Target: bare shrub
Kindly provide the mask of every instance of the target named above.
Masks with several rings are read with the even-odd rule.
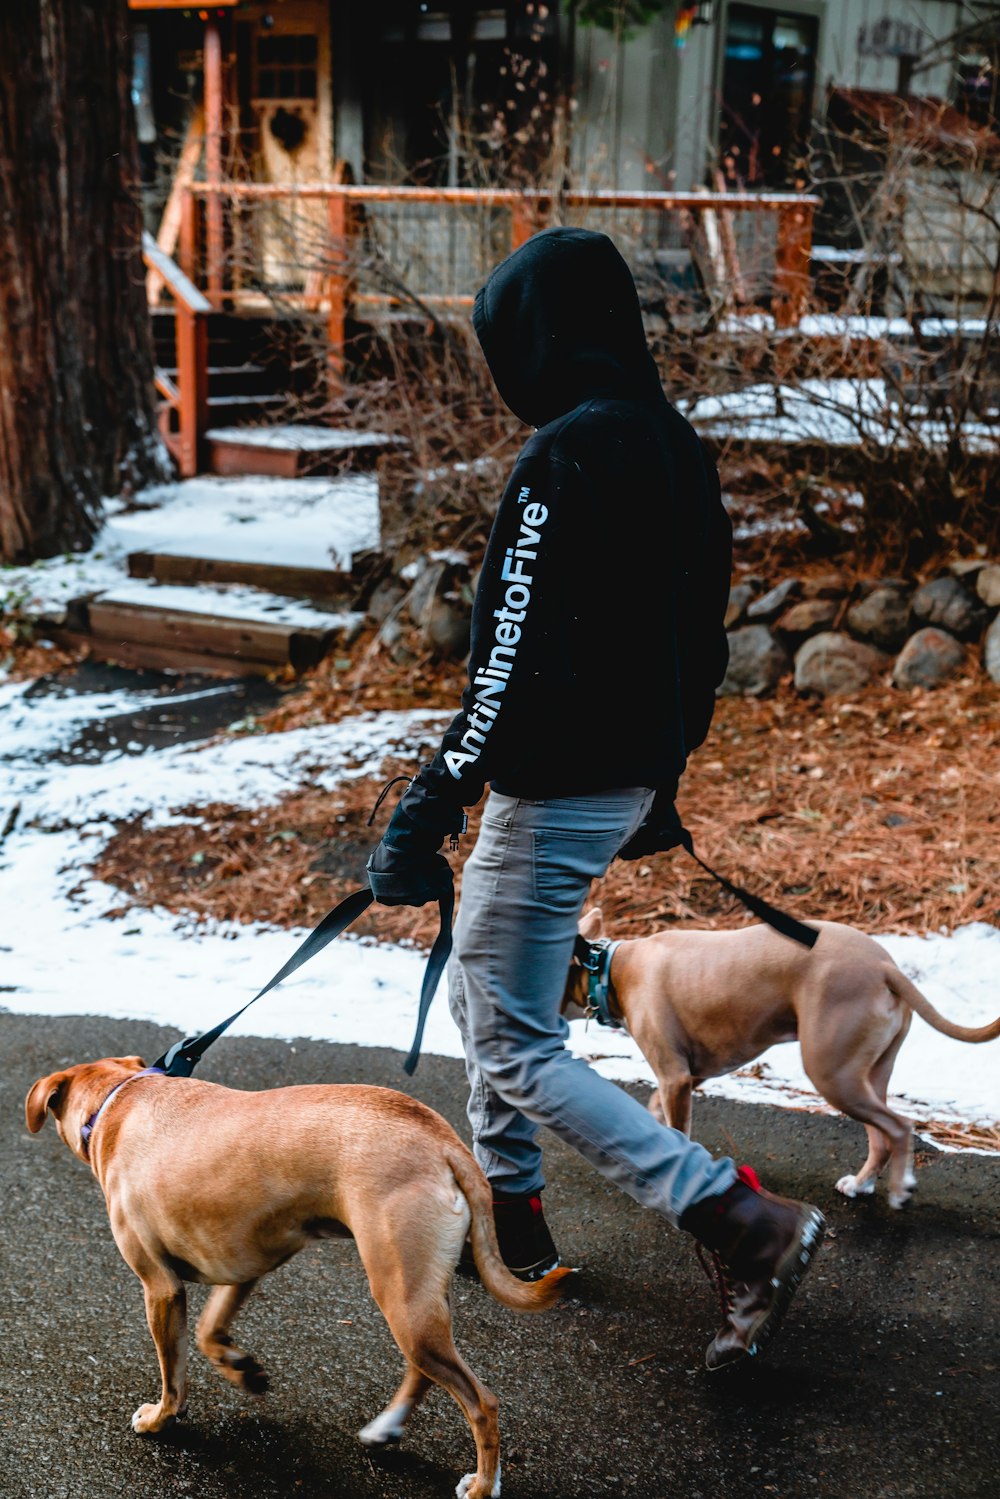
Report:
[[[812,160],[821,234],[837,243],[816,253],[810,308],[795,329],[776,329],[772,313],[777,224],[773,213],[728,211],[710,203],[695,213],[568,204],[552,162],[544,163],[520,211],[531,224],[574,222],[611,233],[635,271],[649,338],[670,398],[690,415],[720,462],[725,485],[755,501],[812,550],[894,568],[920,566],[937,553],[1000,545],[996,460],[1000,429],[1000,143],[992,133],[926,101],[915,100],[863,125],[831,110]],[[277,203],[242,199],[230,235],[229,283],[267,304],[293,376],[285,418],[392,430],[408,439],[408,451],[387,466],[402,539],[463,545],[482,532],[523,431],[498,401],[468,321],[472,295],[512,243],[510,204],[368,201],[346,205],[347,234],[332,232],[325,203],[288,198]],[[350,310],[343,356],[329,344],[329,299],[342,294]],[[482,144],[472,134],[462,137],[462,161],[473,161]],[[486,161],[480,179],[489,187],[496,162]]]

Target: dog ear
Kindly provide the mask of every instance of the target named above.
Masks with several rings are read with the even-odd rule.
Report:
[[[37,1134],[43,1126],[49,1109],[54,1108],[59,1103],[58,1095],[70,1076],[68,1072],[62,1071],[38,1080],[28,1093],[25,1104],[25,1115],[27,1127],[30,1133]]]
[[[128,1057],[117,1057],[107,1059],[113,1062],[125,1067],[133,1071],[140,1071],[144,1069],[146,1065],[142,1057],[136,1056],[130,1056]]]
[[[596,907],[583,914],[577,926],[580,934],[585,940],[591,940],[601,935],[603,931],[603,919],[601,909]]]

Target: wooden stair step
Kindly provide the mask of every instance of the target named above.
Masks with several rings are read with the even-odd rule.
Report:
[[[290,569],[291,578],[314,572],[323,586],[319,596],[325,599],[338,590],[332,578],[328,589],[326,573],[343,580],[354,573],[354,557],[379,547],[379,482],[374,474],[351,474],[333,478],[201,477],[177,485],[164,505],[129,514],[118,522],[124,549],[136,556],[173,556],[205,562],[277,566]],[[271,592],[313,596],[311,590],[273,586]],[[140,560],[132,571],[144,576],[150,575],[150,563]],[[248,573],[244,580],[260,587],[259,577]]]
[[[206,371],[210,377],[249,374],[259,375],[267,372],[267,366],[251,363],[243,364],[221,365],[210,365]],[[172,377],[176,377],[180,372],[176,369],[167,368],[165,372]]]
[[[337,643],[353,636],[364,618],[360,614],[317,610],[300,601],[243,587],[189,587],[136,580],[102,594],[87,605],[87,617],[93,654],[135,665],[164,666],[169,655],[183,665],[212,662],[211,669],[233,673],[259,673],[290,665],[297,672],[316,664]]]
[[[208,397],[208,403],[209,409],[217,408],[238,407],[261,405],[271,405],[283,403],[286,397],[280,393],[263,393],[259,394],[224,394]]]
[[[330,568],[308,567],[286,562],[231,558],[216,558],[178,552],[149,550],[130,553],[127,560],[129,575],[134,578],[153,579],[161,583],[192,584],[200,583],[245,584],[276,594],[305,599],[343,600],[354,591],[355,583],[352,573]]]
[[[207,372],[209,383],[210,399],[226,405],[231,404],[228,397],[253,396],[257,393],[275,394],[287,389],[287,375],[281,368],[251,361],[240,363],[220,363],[208,365]],[[171,359],[166,364],[159,367],[158,372],[177,384],[179,380],[179,370],[175,367],[175,360]]]
[[[406,439],[388,433],[355,431],[344,428],[284,424],[271,426],[210,428],[206,435],[211,470],[221,476],[254,473],[295,478],[302,470],[334,472],[348,465],[354,468],[372,466],[380,455],[392,449],[407,446]]]

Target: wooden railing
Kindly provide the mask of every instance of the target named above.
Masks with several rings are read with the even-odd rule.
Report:
[[[695,221],[709,216],[730,229],[738,215],[773,216],[776,222],[771,308],[779,327],[794,326],[805,307],[814,210],[819,200],[807,194],[675,193],[656,191],[566,191],[557,198],[543,192],[502,189],[407,187],[334,181],[327,183],[274,184],[231,182],[194,182],[188,191],[215,210],[221,197],[242,208],[255,204],[326,204],[326,229],[330,242],[348,252],[339,254],[340,266],[330,264],[326,277],[332,309],[330,342],[341,348],[340,310],[346,318],[352,302],[351,243],[359,234],[362,210],[387,205],[422,204],[471,209],[506,208],[511,226],[506,250],[513,249],[553,219],[556,208],[560,215],[622,214],[690,215]],[[202,279],[213,299],[222,294],[218,258],[219,230],[207,234]],[[197,264],[197,225],[190,208],[187,214],[189,271]],[[471,296],[437,295],[422,287],[421,301],[453,305],[471,301]],[[720,259],[724,261],[729,235],[721,234]],[[207,214],[208,222],[218,224],[217,210]]]
[[[440,240],[455,230],[462,209],[467,240],[487,255],[483,264],[462,263],[464,278],[477,285],[493,263],[553,220],[596,223],[628,238],[629,216],[647,230],[676,232],[678,215],[702,229],[711,241],[716,287],[731,288],[742,284],[734,226],[748,216],[773,219],[765,250],[766,274],[746,302],[771,307],[778,328],[795,327],[806,306],[814,208],[819,200],[809,195],[787,194],[568,191],[559,195],[499,188],[426,188],[352,183],[342,165],[331,182],[276,184],[214,180],[191,183],[182,191],[176,265],[145,235],[144,255],[170,289],[177,311],[178,381],[158,378],[158,388],[178,422],[164,434],[184,474],[196,472],[207,415],[207,343],[204,318],[211,309],[265,302],[272,293],[260,268],[255,271],[239,250],[244,222],[258,209],[257,252],[269,233],[265,215],[282,205],[308,227],[311,247],[295,288],[285,284],[274,294],[286,309],[325,314],[331,380],[336,384],[343,376],[349,322],[375,305],[390,306],[417,290],[418,304],[432,309],[465,306],[473,300],[468,286],[457,292],[441,269],[424,267],[426,284],[415,289],[401,269],[398,292],[359,286],[359,267],[366,263],[366,236],[382,214],[398,213],[394,231],[404,259],[408,232],[427,231],[427,222],[406,215],[406,205],[436,207],[453,217],[433,221]]]
[[[162,368],[155,371],[155,386],[165,403],[161,416],[161,434],[183,477],[191,477],[200,470],[202,445],[208,417],[208,358],[207,317],[213,306],[180,267],[160,248],[149,232],[143,232],[143,259],[148,269],[155,271],[172,298],[175,310],[176,362],[176,384]]]

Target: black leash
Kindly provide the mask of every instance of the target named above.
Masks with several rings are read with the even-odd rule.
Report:
[[[453,886],[439,900],[440,923],[439,931],[427,960],[422,985],[414,1038],[410,1052],[403,1064],[404,1070],[410,1077],[415,1072],[420,1052],[427,1015],[441,976],[446,966],[452,947],[452,924],[455,899]]]
[[[253,1004],[284,981],[341,934],[376,900],[370,886],[351,893],[321,920],[277,973],[242,1007],[208,1031],[175,1043],[152,1066],[171,1077],[189,1077],[207,1049]],[[440,926],[424,971],[413,1044],[403,1066],[406,1073],[412,1076],[417,1066],[428,1012],[451,951],[455,893],[452,886],[439,899]],[[781,934],[811,949],[820,933],[712,870],[695,852],[690,832],[681,826],[680,844],[715,881]]]
[[[588,996],[587,1019],[594,1018],[600,1026],[620,1029],[622,1021],[611,1012],[611,965],[615,951],[620,944],[606,938],[588,939],[578,933],[574,943],[574,957],[588,973]],[[730,881],[712,869],[695,853],[690,833],[680,825],[680,844],[711,877],[761,919],[784,936],[812,949],[820,933],[814,928],[808,926]]]
[[[680,832],[680,843],[687,853],[718,883],[760,919],[786,937],[811,949],[818,939],[819,932],[759,897],[732,882],[705,863],[694,850],[693,842],[690,832],[681,825]]]
[[[245,1005],[214,1027],[195,1037],[189,1037],[174,1044],[153,1065],[169,1076],[178,1077],[190,1076],[206,1050],[253,1004],[289,977],[342,933],[373,903],[375,898],[370,888],[366,887],[350,894],[333,909],[304,940],[280,970]],[[403,1069],[411,1076],[416,1069],[425,1024],[430,1005],[451,951],[452,941],[451,929],[454,910],[454,891],[450,890],[439,899],[440,927],[426,965],[419,1004],[415,1038]]]

